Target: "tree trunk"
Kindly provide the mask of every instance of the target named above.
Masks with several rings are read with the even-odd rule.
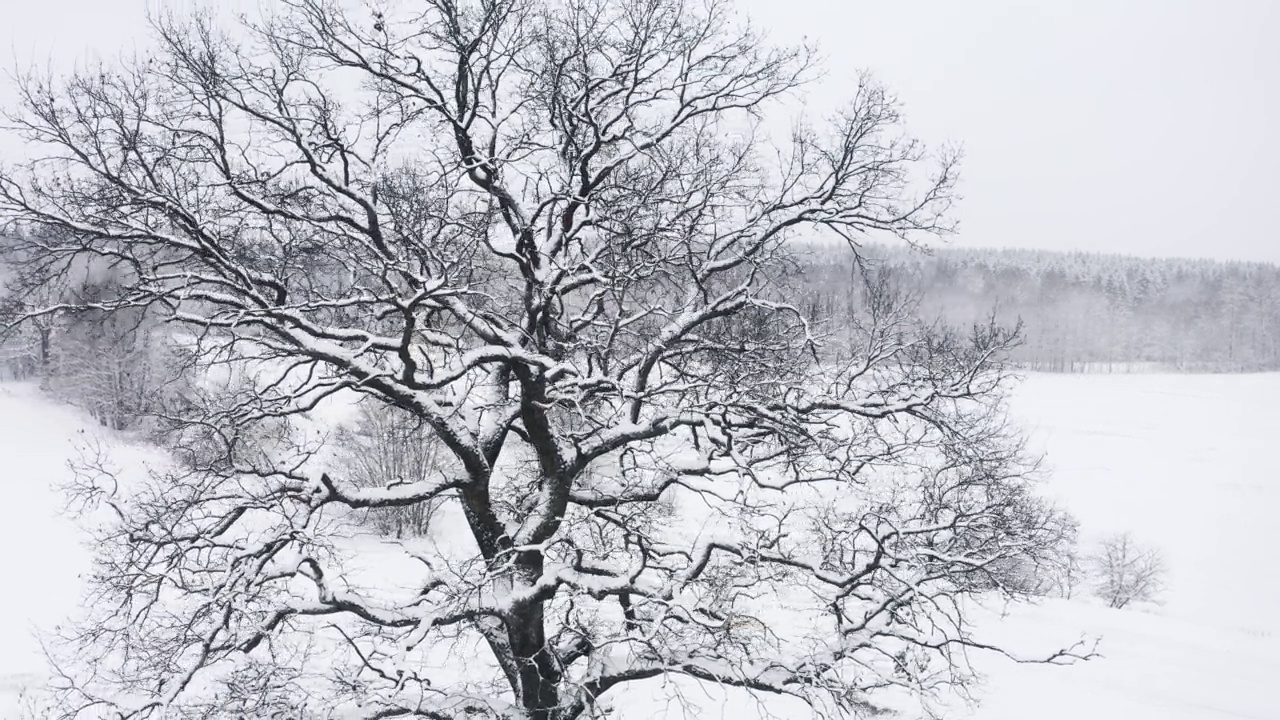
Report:
[[[38,327],[39,339],[39,370],[42,375],[46,374],[51,357],[51,342],[52,328],[46,327]]]
[[[507,632],[511,650],[515,660],[519,686],[516,690],[519,703],[529,714],[530,720],[551,720],[556,716],[560,703],[559,692],[560,670],[547,644],[544,619],[545,600],[535,600],[513,611]],[[543,565],[542,553],[535,551],[520,552],[516,562],[518,577],[531,585],[542,575]]]

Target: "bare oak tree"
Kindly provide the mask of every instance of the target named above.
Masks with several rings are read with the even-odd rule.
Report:
[[[813,73],[807,49],[771,47],[717,0],[427,0],[382,11],[345,11],[333,0],[281,0],[281,12],[226,35],[208,18],[158,20],[159,51],[130,64],[58,78],[29,77],[11,123],[39,159],[0,172],[0,209],[31,232],[22,255],[51,277],[78,257],[100,258],[126,279],[94,310],[142,309],[165,320],[208,378],[247,377],[194,394],[170,425],[184,462],[127,491],[87,470],[81,492],[112,510],[92,583],[99,611],[72,636],[82,667],[67,666],[59,707],[66,717],[480,717],[566,719],[604,713],[611,690],[650,678],[677,677],[801,699],[822,713],[859,712],[889,685],[925,692],[965,682],[967,650],[989,647],[973,634],[965,610],[980,593],[1024,594],[1003,569],[1055,552],[1070,524],[1035,497],[1016,438],[1002,426],[1002,355],[1016,336],[994,325],[958,332],[914,322],[910,303],[873,279],[863,290],[858,323],[835,332],[799,308],[792,239],[823,234],[852,245],[875,233],[916,242],[949,230],[956,157],[930,153],[903,133],[895,99],[868,79],[829,121],[779,132],[766,121]],[[369,487],[350,481],[296,425],[326,403],[355,393],[425,425],[443,458],[433,476]],[[345,511],[437,504],[457,532],[401,541],[351,536]]]

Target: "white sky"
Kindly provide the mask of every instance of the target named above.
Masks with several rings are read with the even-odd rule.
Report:
[[[955,141],[965,148],[959,244],[1109,251],[1143,255],[1207,257],[1280,261],[1280,230],[1272,215],[1280,213],[1280,0],[882,0],[878,2],[829,0],[738,0],[753,17],[782,41],[806,36],[822,48],[829,72],[822,97],[838,95],[860,68],[869,68],[905,101],[911,131],[930,142]],[[109,56],[143,41],[145,0],[0,0],[0,42],[6,45],[5,67],[54,60],[56,64],[94,52]],[[13,97],[6,86],[0,96],[7,106]],[[257,0],[230,0],[245,7]]]

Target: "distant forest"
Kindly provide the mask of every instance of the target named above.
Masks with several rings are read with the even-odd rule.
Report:
[[[1013,350],[1013,361],[1024,369],[1055,372],[1235,372],[1280,370],[1280,267],[1268,264],[1176,259],[1150,259],[1111,255],[1014,250],[940,248],[928,253],[904,247],[865,245],[865,270],[918,299],[920,316],[962,328],[994,318],[1000,325],[1022,324],[1023,343]],[[91,407],[105,424],[115,424],[158,398],[155,386],[175,348],[157,340],[156,330],[141,315],[107,318],[98,313],[49,315],[15,333],[0,333],[0,379],[41,376],[48,386]],[[799,275],[792,284],[807,315],[831,320],[837,326],[856,317],[862,283],[852,252],[842,245],[801,246]],[[86,272],[80,287],[46,288],[42,293],[16,293],[0,301],[0,327],[20,310],[71,298],[93,297],[109,279]]]
[[[1113,255],[1016,250],[942,248],[930,253],[872,245],[865,248],[873,272],[887,273],[899,287],[918,296],[922,315],[965,327],[994,315],[1002,324],[1023,323],[1024,341],[1012,358],[1027,369],[1058,372],[1121,372],[1144,371],[1233,372],[1280,370],[1280,267],[1271,264],[1180,259],[1151,259]],[[813,248],[802,270],[809,303],[829,306],[814,311],[840,313],[842,288],[853,287],[853,256],[847,249]]]

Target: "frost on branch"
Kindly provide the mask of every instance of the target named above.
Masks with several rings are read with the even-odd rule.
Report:
[[[670,675],[804,701],[829,716],[869,709],[886,686],[926,694],[967,682],[966,651],[986,646],[965,619],[971,595],[1026,595],[1026,580],[1008,570],[1051,561],[1072,527],[1034,495],[1017,439],[1002,425],[1003,355],[1017,335],[990,324],[960,332],[915,321],[912,304],[875,275],[851,275],[856,320],[841,328],[803,309],[793,239],[824,236],[853,246],[875,234],[915,243],[949,230],[955,156],[931,153],[902,132],[894,98],[867,78],[840,114],[775,139],[762,122],[814,74],[808,49],[770,47],[718,1],[428,0],[412,10],[346,14],[327,0],[286,0],[276,16],[226,35],[205,17],[158,21],[159,52],[139,62],[65,78],[27,77],[13,120],[39,160],[0,173],[0,207],[20,234],[24,276],[55,280],[68,264],[92,258],[119,279],[92,307],[103,313],[143,308],[188,349],[197,379],[163,427],[178,464],[139,487],[88,471],[80,491],[115,519],[104,526],[92,616],[68,638],[86,664],[64,666],[59,708],[65,717],[263,716],[573,718],[598,714],[616,687]],[[411,477],[353,478],[328,441],[326,414],[356,398],[421,428],[440,461]],[[372,538],[354,523],[362,511],[439,506],[427,537]]]

